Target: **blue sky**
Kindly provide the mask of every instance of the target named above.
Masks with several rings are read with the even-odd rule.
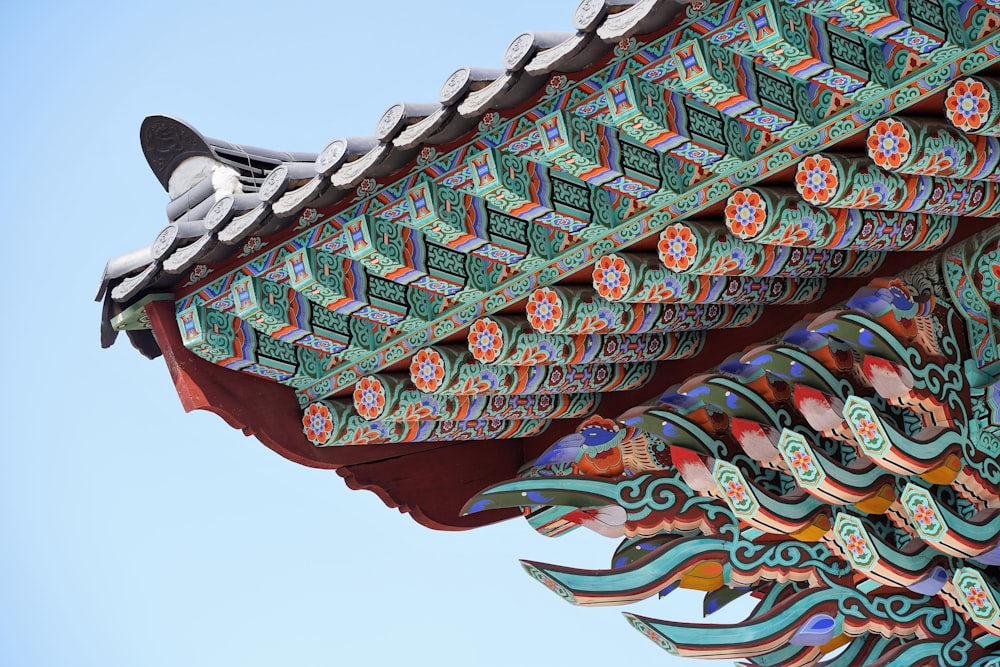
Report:
[[[540,537],[520,520],[466,533],[430,532],[366,492],[350,492],[336,474],[291,464],[208,413],[183,413],[162,360],[147,361],[122,339],[109,351],[98,346],[99,305],[92,301],[106,258],[148,244],[165,223],[166,195],[145,164],[138,141],[139,124],[148,113],[181,116],[208,136],[283,150],[318,151],[336,136],[371,134],[381,113],[395,102],[434,100],[445,77],[462,65],[498,67],[507,44],[523,30],[569,30],[575,2],[511,0],[490,3],[428,2],[315,3],[5,3],[0,10],[0,118],[6,152],[0,168],[5,240],[0,246],[0,270],[7,300],[0,352],[5,377],[0,463],[0,664],[43,666],[424,664],[445,665],[594,665],[627,660],[669,665],[719,664],[675,660],[630,628],[615,608],[577,610],[523,574],[518,557],[590,568],[606,567],[616,542],[578,531],[557,541]],[[697,619],[701,597],[680,593],[628,609],[656,617]]]

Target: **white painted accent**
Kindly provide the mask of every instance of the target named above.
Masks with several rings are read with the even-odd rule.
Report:
[[[175,199],[207,177],[211,176],[216,201],[227,195],[243,193],[243,187],[239,180],[239,173],[233,168],[206,156],[194,156],[183,161],[172,171],[168,183],[168,193],[171,199]]]

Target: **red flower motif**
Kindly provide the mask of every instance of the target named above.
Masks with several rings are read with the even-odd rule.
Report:
[[[991,109],[990,95],[981,82],[970,78],[954,82],[953,86],[948,90],[945,105],[945,111],[948,118],[957,128],[967,131],[975,130],[981,127],[985,116],[989,114]]]
[[[658,249],[660,258],[665,267],[676,272],[680,272],[689,268],[693,259],[697,253],[697,241],[694,237],[690,228],[680,223],[676,223],[667,227],[661,232],[658,244]]]
[[[526,309],[529,322],[534,330],[545,333],[552,332],[561,321],[563,314],[559,297],[554,291],[548,288],[541,288],[535,290],[529,298]]]
[[[418,351],[411,361],[410,368],[411,380],[420,391],[430,393],[437,390],[445,373],[443,363],[439,354],[435,349],[425,348]]]
[[[480,127],[483,131],[491,128],[499,122],[500,118],[498,113],[490,111],[483,115],[480,123]]]
[[[496,358],[503,346],[503,337],[496,322],[488,318],[481,318],[476,320],[470,328],[467,338],[469,348],[476,360],[482,363],[492,363]]]
[[[382,413],[385,407],[386,399],[383,385],[377,378],[363,377],[356,384],[353,394],[355,409],[362,418],[370,421],[378,418]]]
[[[426,146],[421,149],[419,156],[421,160],[425,161],[429,161],[433,159],[436,155],[436,149],[430,146]]]
[[[899,167],[902,161],[908,157],[911,146],[908,132],[901,122],[890,118],[886,120],[879,120],[870,131],[867,141],[868,153],[872,160],[880,167],[888,169],[894,169]]]
[[[761,200],[759,194],[748,189],[735,192],[728,200],[725,211],[726,223],[731,232],[742,239],[752,238],[758,234],[766,216],[766,203]]]
[[[615,255],[608,255],[600,257],[592,273],[593,284],[599,295],[606,299],[613,301],[620,300],[630,283],[631,278],[623,258]]]
[[[333,429],[333,420],[329,408],[325,405],[321,403],[312,403],[308,407],[302,419],[303,427],[308,440],[315,445],[323,445],[328,441]]]
[[[976,586],[972,586],[967,590],[966,599],[970,605],[976,609],[981,609],[987,605],[987,597],[984,590]]]
[[[829,158],[809,156],[798,164],[796,176],[796,184],[799,194],[807,201],[812,204],[821,205],[829,201],[838,184],[838,177],[835,169]]]
[[[935,512],[925,504],[921,503],[914,510],[914,519],[920,524],[927,527],[936,521]]]

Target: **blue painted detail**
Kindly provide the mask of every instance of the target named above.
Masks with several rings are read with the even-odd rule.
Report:
[[[666,597],[670,593],[678,588],[681,582],[677,581],[670,584],[664,588],[659,592],[658,597],[661,598]]]
[[[938,593],[948,580],[948,573],[942,566],[935,566],[931,571],[926,578],[925,578],[907,587],[911,590],[921,594],[930,596]]]
[[[475,503],[468,509],[467,514],[473,514],[490,508],[495,505],[494,501],[487,499],[481,499]]]
[[[822,646],[834,638],[837,623],[830,615],[820,613],[810,617],[789,640],[789,644],[801,646]]]

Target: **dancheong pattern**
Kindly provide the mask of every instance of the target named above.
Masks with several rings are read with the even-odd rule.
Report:
[[[624,615],[641,634],[671,654],[773,665],[935,665],[985,667],[1000,662],[1000,167],[1000,12],[996,0],[765,0],[689,3],[669,25],[624,38],[581,71],[552,73],[544,93],[466,119],[474,129],[439,146],[415,146],[407,168],[360,173],[340,202],[294,212],[298,222],[275,233],[240,238],[224,260],[189,265],[172,286],[177,328],[186,349],[215,366],[285,386],[311,452],[356,452],[365,446],[511,440],[517,452],[544,452],[468,501],[465,513],[518,507],[535,530],[554,537],[581,526],[622,541],[606,571],[524,562],[528,574],[574,605],[623,604],[684,588],[703,591],[706,616],[741,597],[755,601],[746,621],[720,626]],[[158,292],[113,319],[119,328],[148,328],[145,305],[168,297]],[[772,320],[786,331],[755,344],[743,332]],[[655,4],[644,0],[607,21]]]
[[[333,312],[339,336],[330,336],[320,323],[306,321],[292,344],[325,346],[324,374],[282,378],[299,389],[302,404],[344,392],[359,378],[471,325],[474,320],[591,262],[608,267],[602,244],[659,235],[659,254],[665,269],[696,275],[778,277],[863,275],[877,270],[882,256],[869,250],[928,250],[947,242],[959,210],[931,202],[888,212],[871,208],[869,192],[908,192],[928,185],[946,202],[967,195],[977,213],[989,215],[997,196],[976,177],[990,172],[988,163],[965,172],[965,186],[922,172],[868,185],[837,157],[805,155],[821,143],[870,125],[872,113],[886,117],[925,94],[948,87],[954,69],[988,64],[997,23],[991,11],[960,10],[954,19],[938,5],[922,1],[903,6],[764,2],[715,5],[692,11],[679,28],[645,45],[623,52],[604,68],[575,83],[564,78],[558,90],[515,118],[492,117],[488,132],[454,151],[423,160],[414,174],[386,186],[361,189],[355,203],[316,216],[298,236],[261,246],[243,267],[224,276],[212,271],[178,298],[178,312],[207,307],[235,315],[230,286],[238,276],[288,285],[304,300]],[[747,188],[767,173],[800,158],[799,194],[813,206],[842,201],[841,207],[812,211],[800,200]],[[725,228],[702,222],[681,222],[731,191]],[[948,106],[967,110],[969,94],[989,99],[992,79],[966,76],[961,103]],[[975,102],[983,132],[966,152],[991,156],[987,102]],[[626,289],[606,272],[600,288],[614,301]],[[791,207],[796,210],[797,223],[778,230],[767,222],[784,218]],[[896,142],[900,148],[931,146],[916,135]],[[826,187],[858,179],[862,181],[841,193]],[[909,77],[920,70],[936,73],[921,80]],[[290,327],[287,309],[278,324]]]
[[[555,536],[579,525],[622,540],[609,570],[584,570],[526,561],[528,573],[575,605],[623,604],[681,588],[704,591],[706,616],[743,595],[758,599],[749,619],[731,626],[671,622],[625,614],[636,629],[672,654],[706,658],[748,657],[754,664],[815,665],[827,652],[844,649],[826,665],[989,665],[1000,634],[997,567],[1000,561],[1000,470],[989,447],[973,435],[997,425],[976,415],[992,413],[993,357],[975,358],[965,333],[986,314],[965,308],[952,294],[964,288],[966,301],[996,302],[998,293],[983,275],[997,265],[978,261],[1000,238],[999,226],[896,278],[874,280],[838,309],[810,316],[770,343],[750,349],[665,391],[656,404],[636,407],[613,420],[591,418],[555,443],[516,479],[491,486],[468,502],[468,512],[535,503],[525,511],[535,530]]]

